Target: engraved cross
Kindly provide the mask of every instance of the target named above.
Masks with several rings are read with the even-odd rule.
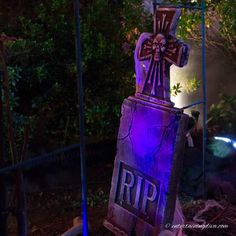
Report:
[[[189,49],[188,45],[179,40],[176,39],[175,34],[176,29],[178,20],[180,15],[180,9],[172,7],[160,7],[155,11],[154,20],[154,34],[148,36],[142,41],[139,49],[138,58],[141,61],[148,61],[148,68],[146,68],[146,74],[142,84],[141,93],[149,96],[156,97],[163,100],[170,101],[170,66],[173,64],[179,67],[181,67],[187,64],[188,57],[189,53]]]

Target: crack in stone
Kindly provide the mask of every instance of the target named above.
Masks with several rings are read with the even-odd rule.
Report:
[[[161,139],[158,145],[155,147],[153,149],[148,155],[149,156],[156,156],[156,155],[161,149],[163,145],[164,141],[168,139],[171,132],[172,132],[172,128],[176,126],[174,125],[179,121],[181,117],[181,113],[178,112],[177,111],[175,116],[169,123],[165,128],[162,134]],[[134,107],[132,106],[131,120],[128,131],[127,135],[126,135],[123,137],[117,139],[118,141],[122,141],[126,139],[127,138],[129,138],[131,144],[132,150],[132,152],[134,152],[133,143],[131,136],[131,131],[133,123],[134,118],[134,114],[137,108],[137,102],[134,102]]]
[[[159,143],[153,150],[151,153],[151,156],[155,156],[160,150],[162,146],[164,141],[168,139],[170,134],[172,130],[170,129],[173,127],[175,127],[176,122],[178,122],[179,121],[181,117],[180,114],[177,114],[174,119],[173,118],[165,128],[162,134],[161,139]]]
[[[128,134],[123,137],[119,138],[118,137],[118,141],[120,141],[124,140],[129,137],[132,145],[132,140],[130,136],[131,131],[133,123],[134,115],[134,114],[136,110],[136,108],[137,102],[134,103],[134,108],[132,110],[131,116],[131,120],[130,125],[128,130]]]

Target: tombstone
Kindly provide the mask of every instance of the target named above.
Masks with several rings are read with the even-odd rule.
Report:
[[[170,100],[170,67],[172,64],[181,67],[187,63],[189,51],[189,47],[175,37],[175,32],[180,14],[180,10],[172,7],[160,7],[155,11],[154,18],[154,34],[147,33],[143,33],[138,40],[135,51],[136,87],[136,91],[135,96],[131,96],[124,100],[122,107],[122,114],[118,136],[117,147],[117,154],[115,160],[109,202],[107,217],[103,225],[116,235],[129,236],[133,235],[138,236],[156,236],[164,229],[170,227],[174,215],[177,189],[184,149],[188,122],[188,116],[183,114],[183,110],[174,107],[174,105]]]

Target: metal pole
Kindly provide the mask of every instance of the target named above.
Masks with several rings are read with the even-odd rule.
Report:
[[[203,130],[202,145],[203,161],[202,159],[203,177],[203,198],[205,198],[206,182],[205,168],[206,156],[206,121],[207,117],[206,104],[206,61],[205,42],[205,2],[206,1],[202,0],[201,5],[202,11],[201,9],[202,27],[202,84],[203,102]]]
[[[86,169],[85,151],[84,128],[84,105],[83,98],[84,100],[83,89],[82,67],[81,45],[80,36],[80,17],[79,6],[80,8],[79,0],[74,0],[74,7],[76,22],[76,53],[77,75],[77,83],[78,95],[79,105],[80,137],[80,154],[81,172],[82,194],[82,208],[83,230],[83,236],[87,236],[88,234],[88,228],[87,209],[87,202]]]
[[[5,144],[4,127],[3,122],[4,117],[3,112],[3,104],[2,93],[3,95],[2,90],[3,76],[3,72],[0,68],[0,166],[4,164],[6,156],[5,158],[5,152],[4,148]]]

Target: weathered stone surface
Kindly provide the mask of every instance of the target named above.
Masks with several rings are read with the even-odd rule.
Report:
[[[124,100],[122,107],[122,116],[120,122],[120,127],[118,137],[117,150],[112,181],[107,219],[104,223],[105,226],[117,235],[156,236],[164,228],[166,223],[172,222],[175,208],[177,185],[180,172],[186,133],[188,116],[184,115],[181,110],[171,107],[161,105],[134,97],[130,97]]]

